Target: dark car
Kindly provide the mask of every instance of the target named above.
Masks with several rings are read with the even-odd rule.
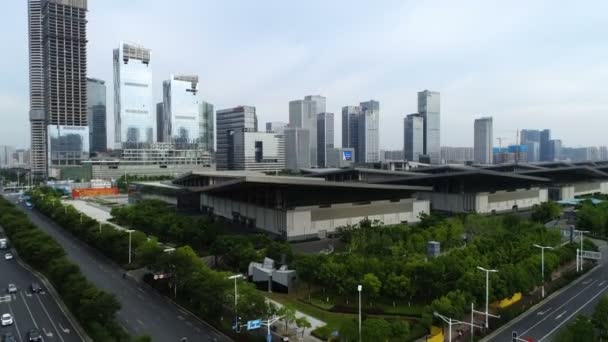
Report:
[[[27,336],[27,341],[32,342],[43,342],[43,340],[42,336],[38,330],[36,329],[32,329],[28,331]]]
[[[37,283],[32,283],[31,286],[31,291],[34,293],[38,293],[42,291],[42,287]]]
[[[8,332],[2,335],[2,342],[17,342],[17,340],[14,335],[9,332]]]

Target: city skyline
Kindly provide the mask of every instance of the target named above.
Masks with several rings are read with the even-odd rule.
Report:
[[[212,18],[206,23],[191,24],[171,14],[180,8],[166,9],[159,5],[141,6],[121,3],[121,16],[128,14],[131,20],[110,20],[116,13],[110,9],[119,2],[108,1],[103,3],[91,1],[89,15],[89,71],[87,76],[112,82],[111,50],[122,40],[135,41],[152,48],[156,61],[154,71],[154,102],[161,101],[162,80],[179,71],[198,73],[201,77],[201,97],[223,109],[241,104],[257,106],[261,121],[287,121],[288,101],[306,94],[320,94],[327,97],[327,112],[339,113],[342,107],[363,98],[377,98],[383,105],[380,148],[398,149],[403,138],[399,124],[406,114],[416,111],[415,92],[426,88],[442,93],[442,146],[473,146],[470,122],[480,113],[492,112],[498,136],[512,136],[510,143],[515,143],[515,129],[547,126],[569,146],[603,145],[601,131],[607,106],[594,82],[607,74],[607,68],[584,51],[596,51],[593,34],[606,24],[600,21],[601,8],[590,12],[567,5],[559,9],[551,8],[549,20],[531,20],[538,28],[510,28],[505,21],[495,20],[496,12],[505,11],[519,22],[539,16],[546,10],[541,3],[534,6],[525,14],[516,13],[516,3],[492,9],[487,5],[465,6],[461,9],[446,5],[434,12],[423,4],[403,5],[389,1],[379,10],[356,4],[345,10],[355,13],[368,12],[374,18],[382,18],[388,11],[409,20],[412,24],[376,28],[360,27],[340,39],[336,49],[349,47],[356,32],[380,40],[376,52],[367,57],[359,56],[354,64],[344,63],[342,53],[330,60],[321,60],[312,54],[317,44],[331,48],[313,40],[321,34],[315,28],[308,37],[300,24],[279,34],[255,27],[263,32],[246,47],[253,48],[252,60],[235,65],[237,57],[230,57],[233,48],[220,42],[221,38],[241,39],[240,35],[251,38],[240,24],[230,28]],[[16,29],[7,41],[18,48],[5,51],[7,59],[15,62],[15,68],[6,68],[7,77],[0,81],[0,120],[15,119],[15,129],[2,128],[0,137],[18,146],[29,146],[29,133],[27,129],[27,17],[22,3],[9,3],[3,25]],[[454,36],[444,39],[438,30],[430,31],[428,42],[415,37],[424,29],[419,21],[432,14],[439,19],[450,19],[449,11],[479,19],[479,23],[456,27]],[[254,10],[250,4],[239,6],[182,1],[183,6],[220,12],[230,10],[239,18]],[[587,25],[571,25],[568,37],[578,37],[567,44],[540,39],[554,31],[560,33],[560,19],[567,14],[570,22],[581,21],[585,13]],[[474,58],[485,58],[479,69],[464,62],[480,49],[464,52],[458,44],[481,42],[487,47],[506,42],[510,43]],[[320,9],[319,16],[331,18],[347,7],[345,3],[326,5],[313,2],[310,6]],[[163,10],[175,30],[162,30],[139,24],[155,19]],[[585,122],[594,122],[588,135],[568,130],[572,113]],[[279,15],[288,11],[288,5],[269,3],[258,8]],[[174,46],[188,40],[193,41],[191,52],[176,54]],[[449,54],[451,59],[429,56],[429,52],[412,53],[421,47]],[[234,80],[248,70],[252,78],[235,85]],[[328,23],[332,39],[345,34]],[[108,89],[108,112],[113,113],[112,90]],[[518,56],[503,57],[499,53],[514,48]],[[272,18],[275,27],[287,26],[285,19]],[[519,42],[521,32],[529,34],[529,41]],[[389,47],[386,41],[391,39],[403,48]],[[434,67],[424,75],[416,70],[426,67]],[[204,60],[194,57],[202,51],[206,51]],[[388,52],[390,56],[386,62],[379,58]],[[570,50],[577,50],[576,58],[571,58]],[[287,58],[263,60],[275,55]],[[560,50],[568,57],[556,58]],[[178,32],[184,39],[171,39]],[[114,127],[111,116],[107,127]],[[483,25],[486,33],[477,32]],[[206,30],[207,25],[213,26],[215,30]],[[339,130],[335,141],[341,141]],[[607,6],[598,2],[595,7]],[[390,74],[403,76],[381,76]]]

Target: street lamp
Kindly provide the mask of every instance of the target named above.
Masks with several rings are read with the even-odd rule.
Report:
[[[129,233],[129,251],[128,260],[128,264],[131,264],[132,258],[132,233],[136,230],[126,230],[127,233]]]
[[[478,266],[477,268],[482,271],[486,273],[486,306],[485,313],[486,317],[485,324],[485,328],[489,328],[489,273],[495,273],[499,271],[497,270],[491,269],[487,269]]]
[[[448,342],[452,342],[452,325],[459,324],[470,325],[471,327],[471,335],[473,332],[473,327],[476,327],[481,328],[480,326],[476,325],[475,325],[472,320],[471,323],[468,323],[453,319],[442,315],[436,312],[432,312],[434,316],[440,318],[445,322],[447,323],[449,327],[448,338]]]
[[[359,309],[358,314],[358,318],[359,320],[358,325],[359,337],[359,341],[361,341],[362,337],[362,330],[361,325],[362,327],[361,308],[361,294],[363,286],[362,285],[358,285],[357,288],[359,301],[358,308]]]
[[[240,329],[239,324],[237,310],[237,300],[238,296],[237,289],[237,279],[242,278],[243,278],[243,274],[238,274],[228,277],[228,279],[234,280],[234,306],[235,320],[235,324],[236,328],[235,331],[239,332]]]
[[[542,277],[541,275],[542,285],[542,298],[546,297],[545,296],[545,289],[544,270],[544,250],[547,249],[553,249],[553,247],[547,246],[543,246],[536,244],[533,245],[533,246],[541,249],[541,269]]]
[[[583,247],[584,233],[589,233],[589,231],[578,230],[574,230],[575,233],[579,233],[580,235],[580,249],[578,253],[577,254],[577,261],[578,261],[577,265],[581,265],[577,268],[577,271],[583,271]]]

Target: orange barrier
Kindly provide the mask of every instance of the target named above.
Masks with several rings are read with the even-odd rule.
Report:
[[[99,196],[118,195],[120,190],[116,187],[111,188],[81,188],[72,190],[72,198],[77,199],[83,197],[94,197]]]
[[[445,337],[441,328],[436,326],[431,326],[431,331],[430,336],[427,338],[427,342],[444,342]]]
[[[522,293],[517,292],[519,293],[515,293],[512,297],[503,299],[503,300],[493,303],[492,302],[492,307],[499,308],[503,309],[504,308],[508,307],[516,303],[522,299]]]

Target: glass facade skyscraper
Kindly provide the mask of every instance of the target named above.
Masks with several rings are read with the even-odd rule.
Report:
[[[89,145],[91,153],[102,152],[106,152],[107,138],[107,132],[106,119],[107,115],[106,108],[106,90],[105,81],[88,77],[87,82],[88,121],[89,125]]]
[[[318,157],[317,166],[321,168],[327,167],[327,154],[329,150],[334,148],[334,113],[320,113],[317,117],[317,159]]]
[[[163,141],[186,147],[198,144],[200,137],[200,106],[201,102],[198,96],[198,76],[194,75],[184,75],[176,76],[172,75],[170,79],[163,82],[163,104],[164,128]]]
[[[150,144],[156,142],[156,124],[155,105],[153,101],[151,58],[150,50],[137,45],[121,42],[118,49],[114,49],[114,94],[115,140],[119,148],[134,147],[143,143]]]
[[[424,119],[420,114],[416,113],[405,116],[407,117],[404,120],[404,159],[408,161],[419,161],[419,156],[423,154],[424,124],[423,126]]]
[[[493,164],[493,121],[492,117],[485,117],[474,120],[474,160],[476,163],[489,164]]]
[[[427,90],[418,93],[418,112],[424,117],[424,154],[428,156],[432,164],[438,164],[441,162],[440,137],[440,93]]]
[[[199,106],[199,110],[200,120],[199,119],[200,129],[199,127],[200,136],[199,147],[204,150],[211,151],[215,151],[214,144],[214,134],[215,130],[214,117],[214,108],[213,104],[202,101]]]
[[[216,111],[217,119],[217,146],[216,161],[218,170],[227,170],[234,169],[235,165],[234,146],[235,148],[235,135],[240,131],[244,131],[257,132],[258,128],[258,124],[256,112],[256,108],[252,106],[241,106],[233,108]]]
[[[379,116],[380,108],[378,101],[371,100],[369,101],[360,103],[361,112],[358,118],[358,127],[356,155],[356,161],[362,163],[373,163],[380,160],[379,137]]]
[[[317,153],[317,115],[326,111],[326,98],[319,95],[311,95],[305,96],[304,100],[297,100],[289,102],[290,127],[307,129],[310,133],[309,140],[309,148],[311,156],[310,158],[312,166],[316,166],[318,160]]]

